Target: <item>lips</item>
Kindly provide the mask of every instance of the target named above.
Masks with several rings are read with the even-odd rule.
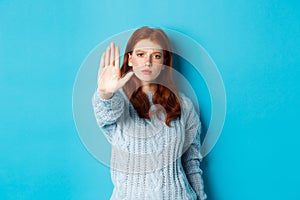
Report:
[[[147,69],[140,71],[144,74],[151,74],[153,72],[151,70]]]

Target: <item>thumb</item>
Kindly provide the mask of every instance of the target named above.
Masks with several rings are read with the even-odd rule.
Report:
[[[118,89],[124,86],[130,79],[133,75],[134,74],[131,70],[131,72],[128,72],[124,77],[120,79],[118,84],[117,87]]]

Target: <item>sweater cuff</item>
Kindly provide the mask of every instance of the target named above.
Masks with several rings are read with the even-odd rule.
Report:
[[[94,95],[93,101],[93,105],[96,118],[100,127],[114,123],[120,117],[123,112],[124,106],[124,98],[120,92],[118,92],[114,93],[113,97],[109,99],[103,99],[100,97],[98,92],[96,91]]]

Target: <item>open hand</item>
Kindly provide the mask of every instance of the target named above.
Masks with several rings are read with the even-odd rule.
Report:
[[[111,43],[111,45],[107,47],[107,51],[102,54],[100,64],[98,75],[98,92],[100,93],[100,97],[102,97],[106,99],[111,98],[116,91],[120,88],[124,86],[127,81],[132,77],[133,73],[134,72],[128,72],[125,76],[121,78],[120,73],[120,49],[119,47],[114,45],[114,43]]]

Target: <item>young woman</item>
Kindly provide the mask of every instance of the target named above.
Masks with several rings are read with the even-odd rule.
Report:
[[[132,34],[127,44],[121,68],[120,67],[120,48],[112,43],[102,55],[98,77],[98,88],[93,97],[93,106],[97,122],[108,140],[112,144],[111,165],[111,172],[114,188],[111,200],[201,200],[206,199],[200,166],[201,157],[200,150],[200,140],[201,124],[198,116],[190,100],[184,94],[179,93],[172,77],[172,53],[167,35],[161,29],[142,27]]]

